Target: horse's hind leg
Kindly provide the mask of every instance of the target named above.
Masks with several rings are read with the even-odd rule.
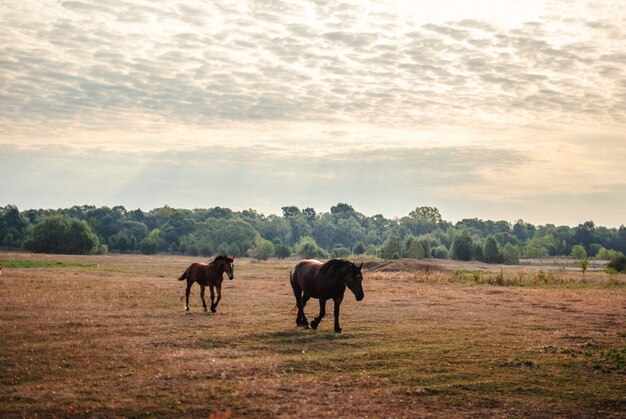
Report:
[[[207,310],[207,305],[204,297],[205,293],[205,286],[203,285],[201,285],[201,292],[200,294],[203,306],[205,313]]]
[[[308,321],[304,313],[304,308],[310,296],[306,295],[302,295],[301,291],[294,289],[294,293],[296,300],[298,311],[296,322],[296,325],[308,328],[309,326]]]
[[[313,329],[317,329],[317,327],[325,315],[325,312],[326,300],[321,298],[319,300],[320,308],[319,315],[311,322],[311,326]]]
[[[190,290],[193,283],[194,282],[192,282],[188,280],[187,282],[186,293],[186,298],[185,311],[189,311],[189,300]]]

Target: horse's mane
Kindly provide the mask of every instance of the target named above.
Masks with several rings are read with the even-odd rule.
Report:
[[[330,272],[334,270],[338,270],[342,267],[350,264],[351,263],[347,261],[342,259],[332,259],[323,264],[319,271],[321,275],[325,275]]]
[[[214,263],[218,261],[222,260],[228,263],[232,262],[232,258],[229,257],[225,255],[219,255],[215,257],[212,263]]]

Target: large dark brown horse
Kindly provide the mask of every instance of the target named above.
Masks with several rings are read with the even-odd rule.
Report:
[[[210,286],[211,306],[211,312],[215,313],[218,304],[221,298],[221,287],[223,280],[223,275],[225,271],[231,281],[234,277],[233,269],[235,257],[230,257],[226,255],[219,255],[213,261],[208,264],[199,262],[192,263],[181,276],[179,280],[187,279],[185,311],[189,311],[189,299],[190,289],[195,281],[201,286],[201,298],[205,312],[207,309],[207,305],[204,298],[205,286]],[[217,291],[217,300],[215,300],[215,296],[214,287]]]
[[[334,331],[338,333],[342,331],[339,324],[339,309],[347,286],[354,294],[358,302],[365,298],[362,286],[362,275],[361,271],[363,264],[359,266],[345,260],[337,259],[332,259],[325,263],[315,260],[303,260],[296,264],[291,273],[290,280],[296,300],[298,311],[296,322],[297,326],[310,327],[303,309],[310,298],[319,298],[320,309],[319,314],[310,324],[311,328],[316,329],[325,314],[326,301],[332,299],[334,303]]]

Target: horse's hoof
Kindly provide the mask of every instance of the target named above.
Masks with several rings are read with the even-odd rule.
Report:
[[[310,328],[314,329],[315,330],[317,329],[318,325],[319,324],[313,323],[311,323]]]
[[[340,334],[342,333],[342,329],[341,328],[339,329],[335,329],[334,332]]]
[[[204,312],[207,312],[209,310],[206,308],[204,308]]]
[[[189,307],[185,307],[185,311],[189,312],[188,311],[190,310]]]

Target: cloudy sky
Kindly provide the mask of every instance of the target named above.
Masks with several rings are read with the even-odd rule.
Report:
[[[210,1],[138,0],[6,0],[0,3],[0,205],[15,204],[21,209],[66,207],[87,204],[149,209],[166,205],[188,208],[219,206],[280,214],[282,205],[295,205],[325,211],[338,202],[346,202],[367,215],[403,216],[419,205],[437,206],[446,220],[474,218],[574,225],[589,220],[608,227],[626,224],[626,9],[622,0],[439,0],[305,1],[257,0]]]

